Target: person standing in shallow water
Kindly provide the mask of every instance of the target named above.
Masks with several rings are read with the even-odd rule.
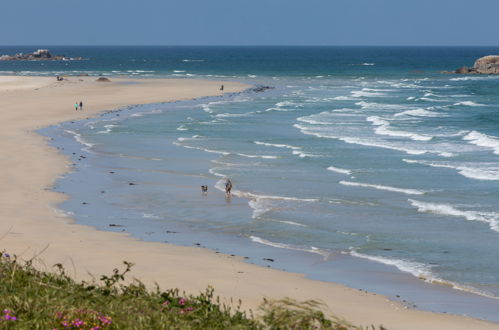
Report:
[[[83,104],[81,100],[79,104],[79,109],[82,110],[83,110]]]
[[[226,196],[229,197],[231,196],[232,183],[230,179],[227,179],[225,184],[225,188]]]
[[[223,91],[224,89],[224,85],[222,84],[220,88],[220,91]]]

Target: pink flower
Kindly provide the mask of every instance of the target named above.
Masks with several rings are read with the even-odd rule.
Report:
[[[179,303],[179,305],[183,306],[184,304],[185,306],[186,300],[184,298],[180,298]]]

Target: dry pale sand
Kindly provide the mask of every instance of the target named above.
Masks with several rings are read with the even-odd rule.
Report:
[[[60,122],[89,116],[126,105],[168,101],[220,94],[219,87],[221,82],[198,80],[137,80],[138,84],[122,84],[132,79],[115,79],[110,83],[99,83],[90,77],[72,77],[62,82],[56,82],[54,78],[30,77],[0,77],[0,151],[0,249],[27,259],[37,255],[37,266],[49,270],[54,263],[62,263],[77,279],[87,279],[91,275],[108,274],[124,260],[136,263],[131,275],[148,284],[157,283],[163,288],[177,287],[194,294],[210,285],[215,286],[216,293],[225,298],[243,299],[244,307],[255,309],[263,297],[276,298],[290,297],[301,300],[318,299],[327,304],[330,310],[357,325],[382,324],[390,329],[499,329],[498,324],[457,316],[444,315],[406,309],[382,296],[364,292],[338,285],[305,279],[302,275],[267,269],[244,263],[240,259],[201,249],[138,241],[124,234],[99,231],[92,228],[75,224],[71,219],[56,211],[55,205],[67,197],[49,190],[57,178],[69,170],[67,158],[48,146],[45,139],[33,131],[39,128]],[[244,90],[248,85],[231,82],[224,82],[226,92]],[[84,101],[84,112],[74,111],[74,101]]]

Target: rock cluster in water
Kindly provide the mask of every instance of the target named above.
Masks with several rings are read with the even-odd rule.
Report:
[[[499,55],[491,55],[485,56],[480,58],[476,60],[472,68],[469,68],[465,66],[458,69],[454,71],[454,73],[463,74],[499,74]]]
[[[73,58],[67,57],[63,55],[52,55],[48,49],[39,49],[33,53],[23,54],[25,53],[20,53],[13,55],[0,55],[0,61],[22,61],[51,60],[68,60],[66,61],[73,60],[82,60],[82,58],[80,57]]]

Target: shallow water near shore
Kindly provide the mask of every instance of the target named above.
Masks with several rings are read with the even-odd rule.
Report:
[[[442,75],[435,72],[412,72],[431,58],[431,68],[448,69],[433,51],[409,58],[406,69],[397,59],[397,51],[372,51],[344,57],[329,65],[324,56],[316,59],[321,65],[302,64],[303,72],[297,73],[296,63],[286,71],[246,67],[247,73],[233,72],[234,79],[277,87],[263,93],[246,92],[224,97],[133,107],[96,118],[52,127],[42,131],[55,139],[53,143],[71,156],[76,170],[58,182],[56,189],[72,196],[60,207],[74,215],[77,222],[104,230],[125,231],[140,239],[191,246],[195,244],[225,253],[248,257],[247,262],[305,274],[314,279],[336,282],[382,294],[413,307],[434,311],[469,315],[498,322],[499,264],[496,257],[499,245],[499,164],[498,95],[499,77]],[[230,177],[234,184],[233,197],[227,200],[221,190],[225,177]],[[206,184],[210,188],[207,194],[201,194],[200,186]],[[202,69],[196,75],[211,78]],[[452,60],[466,62],[468,55]]]

